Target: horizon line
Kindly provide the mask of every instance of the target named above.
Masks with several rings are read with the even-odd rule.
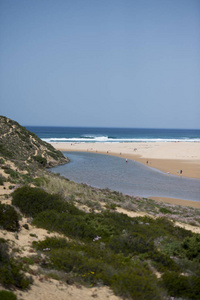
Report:
[[[170,127],[172,128],[166,127],[128,127],[122,126],[124,127],[114,126],[115,127],[111,126],[81,126],[63,125],[23,125],[21,126],[28,127],[52,127],[69,128],[88,128],[105,129],[146,129],[150,130],[154,129],[165,130],[200,130],[200,128],[176,128]]]

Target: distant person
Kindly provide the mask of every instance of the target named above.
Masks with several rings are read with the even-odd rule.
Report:
[[[184,171],[180,170],[180,175],[182,175],[182,172]]]
[[[126,160],[126,164],[128,162],[127,158]]]

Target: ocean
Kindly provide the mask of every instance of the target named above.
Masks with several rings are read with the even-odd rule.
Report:
[[[94,153],[72,152],[64,152],[64,155],[70,158],[70,163],[68,164],[52,168],[51,172],[59,173],[69,179],[79,183],[85,183],[92,186],[100,188],[107,188],[131,195],[149,198],[156,196],[161,197],[167,197],[195,201],[200,201],[200,179],[194,179],[171,175],[149,167],[135,161],[130,161],[126,164],[122,158]],[[101,142],[146,142],[150,141],[154,142],[183,141],[200,142],[200,130],[161,129],[139,129],[117,128],[59,127],[38,127],[26,126],[27,129],[36,134],[43,140],[47,142],[85,142],[83,143],[92,142],[96,143]]]
[[[26,126],[26,128],[32,132],[36,133],[38,137],[47,142],[99,142],[152,142],[182,141],[193,141],[200,142],[200,130],[184,129],[155,129],[133,128],[106,128],[84,127],[55,127],[33,126]]]

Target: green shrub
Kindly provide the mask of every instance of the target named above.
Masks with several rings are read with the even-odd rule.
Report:
[[[147,239],[146,239],[140,234],[128,235],[130,234],[123,234],[123,235],[115,237],[112,239],[109,245],[111,249],[115,251],[116,253],[120,253],[121,252],[127,255],[131,253],[136,255],[137,254],[146,253],[150,251],[154,251],[154,246],[153,242],[151,238]]]
[[[156,286],[156,280],[155,276],[148,274],[148,272],[140,263],[139,265],[135,265],[135,268],[131,270],[132,269],[128,268],[122,272],[120,272],[117,274],[113,276],[111,285],[115,293],[120,296],[130,299],[139,300],[144,300],[149,299],[153,300],[153,299],[157,300],[162,299],[159,292],[157,287]]]
[[[93,213],[61,213],[55,210],[48,210],[40,213],[34,218],[33,223],[44,228],[62,233],[69,237],[79,240],[83,240],[85,243],[75,242],[70,242],[65,239],[50,238],[40,243],[34,243],[39,251],[49,247],[48,255],[50,259],[49,268],[54,268],[67,272],[72,272],[73,276],[79,277],[79,280],[83,280],[88,284],[97,284],[99,281],[109,286],[119,295],[126,298],[134,299],[162,299],[163,288],[169,292],[168,285],[169,280],[165,278],[161,280],[162,283],[160,291],[156,278],[149,269],[148,264],[155,267],[157,271],[164,272],[171,271],[170,276],[174,274],[180,279],[181,289],[186,291],[184,295],[190,295],[193,300],[199,293],[199,277],[195,275],[189,277],[187,286],[187,277],[180,277],[180,272],[185,269],[179,266],[180,261],[170,257],[172,250],[168,252],[165,249],[167,243],[172,245],[174,255],[179,257],[183,237],[190,244],[193,239],[196,235],[186,230],[174,226],[173,223],[164,218],[154,220],[146,217],[142,218],[131,218],[126,215],[113,212]],[[191,294],[191,287],[193,287],[193,291]],[[182,255],[186,260],[186,255]],[[181,294],[178,289],[177,294]]]
[[[160,208],[159,211],[164,214],[171,214],[172,212],[172,211],[166,208]]]
[[[32,182],[33,180],[31,175],[26,174],[22,174],[21,176],[22,178],[23,184],[28,184]]]
[[[20,289],[27,289],[31,282],[31,279],[28,278],[22,273],[21,268],[22,270],[22,265],[18,263],[12,258],[9,255],[9,251],[8,246],[5,240],[1,239],[0,242],[0,283],[4,286],[9,288],[14,286]]]
[[[16,211],[12,206],[5,204],[1,204],[0,202],[0,226],[4,227],[2,228],[9,231],[18,231],[19,229],[19,216]]]
[[[18,179],[19,177],[19,173],[8,167],[9,168],[5,168],[5,173],[9,174],[12,179]]]
[[[87,214],[81,211],[75,212],[77,211],[72,210],[70,214],[63,213],[59,213],[58,211],[53,210],[49,210],[41,213],[36,216],[33,222],[36,226],[44,228],[51,231],[57,231],[71,237],[89,240],[93,240],[95,237],[99,236],[103,240],[107,239],[115,233],[117,229],[112,225],[111,226],[110,220],[106,218],[105,214]]]
[[[0,185],[3,185],[5,180],[5,179],[1,174],[0,176]]]
[[[34,182],[35,186],[40,187],[42,187],[46,182],[46,178],[42,177],[38,177],[34,179]]]
[[[53,159],[58,160],[58,153],[50,152],[52,151],[47,151],[47,154],[53,158]]]
[[[108,209],[115,210],[117,206],[115,203],[108,203],[108,205],[107,203],[105,207]]]
[[[0,282],[1,282],[3,286],[8,287],[14,286],[18,288],[23,290],[28,288],[31,282],[21,271],[21,266],[11,260],[10,261],[10,262],[6,264],[3,265],[5,266],[0,266]]]
[[[200,262],[200,235],[193,235],[195,236],[185,238],[185,239],[182,244],[182,248],[184,249],[186,255],[189,260],[194,260]]]
[[[178,274],[180,273],[172,272],[168,272],[164,274],[163,274],[161,282],[162,286],[167,289],[168,292],[170,296],[179,297],[184,297],[188,299],[194,299],[198,300],[199,299],[200,291],[200,273],[196,276],[185,276]]]
[[[167,240],[164,244],[162,248],[162,249],[164,252],[166,254],[170,256],[176,256],[182,258],[184,257],[184,252],[181,246],[181,243],[177,241],[169,241]]]
[[[5,162],[3,158],[0,158],[0,164],[4,164]]]
[[[0,154],[5,157],[9,158],[13,158],[13,153],[11,151],[7,150],[6,146],[5,148],[4,145],[0,144]]]
[[[178,271],[180,271],[180,267],[176,264],[174,260],[169,257],[169,256],[157,250],[155,250],[151,253],[149,253],[149,256],[155,265],[158,270],[158,271],[163,272],[167,270]]]
[[[96,236],[96,232],[93,232],[85,222],[85,218],[80,215],[81,216],[78,215],[75,217],[72,215],[64,213],[58,213],[57,211],[53,210],[49,210],[41,213],[37,215],[37,217],[33,220],[33,224],[39,227],[43,227],[44,228],[51,231],[56,231],[70,237],[79,238],[83,239],[86,238],[91,240]]]
[[[40,166],[45,167],[46,167],[47,163],[47,162],[46,158],[43,157],[39,155],[35,156],[33,156],[33,158]]]
[[[34,243],[36,248],[38,249],[36,250],[43,250],[44,248],[57,249],[66,248],[68,245],[68,243],[66,239],[64,238],[53,237],[51,238],[47,237],[46,239],[38,243],[36,242]]]
[[[28,216],[32,216],[33,217],[39,214],[39,213],[49,209],[53,209],[59,212],[78,213],[79,211],[76,207],[69,203],[63,201],[61,196],[60,195],[52,194],[52,195],[39,188],[33,188],[31,187],[25,186],[21,188],[19,188],[12,193],[12,197],[13,197],[12,201],[13,205],[19,207],[22,212],[23,213]]]
[[[17,300],[17,299],[16,295],[12,292],[4,290],[1,290],[0,293],[0,300]]]
[[[42,250],[45,248],[51,249],[48,253],[50,259],[50,263],[49,267],[52,268],[52,267],[65,272],[71,272],[90,285],[96,284],[100,281],[105,284],[110,286],[115,292],[117,294],[123,297],[128,297],[132,299],[161,299],[156,277],[152,274],[147,265],[141,262],[134,262],[131,257],[124,257],[123,254],[116,254],[108,248],[101,249],[101,244],[91,243],[83,244],[74,242],[70,242],[64,239],[52,238],[47,238],[46,240],[34,244],[38,250]]]
[[[0,264],[1,264],[5,261],[9,260],[8,250],[8,246],[6,240],[5,240],[2,238],[0,238]]]

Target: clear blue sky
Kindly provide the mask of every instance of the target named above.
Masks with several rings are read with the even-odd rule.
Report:
[[[13,119],[24,125],[87,126],[173,128],[200,128],[200,0],[37,0],[0,0],[0,115],[4,115]]]

